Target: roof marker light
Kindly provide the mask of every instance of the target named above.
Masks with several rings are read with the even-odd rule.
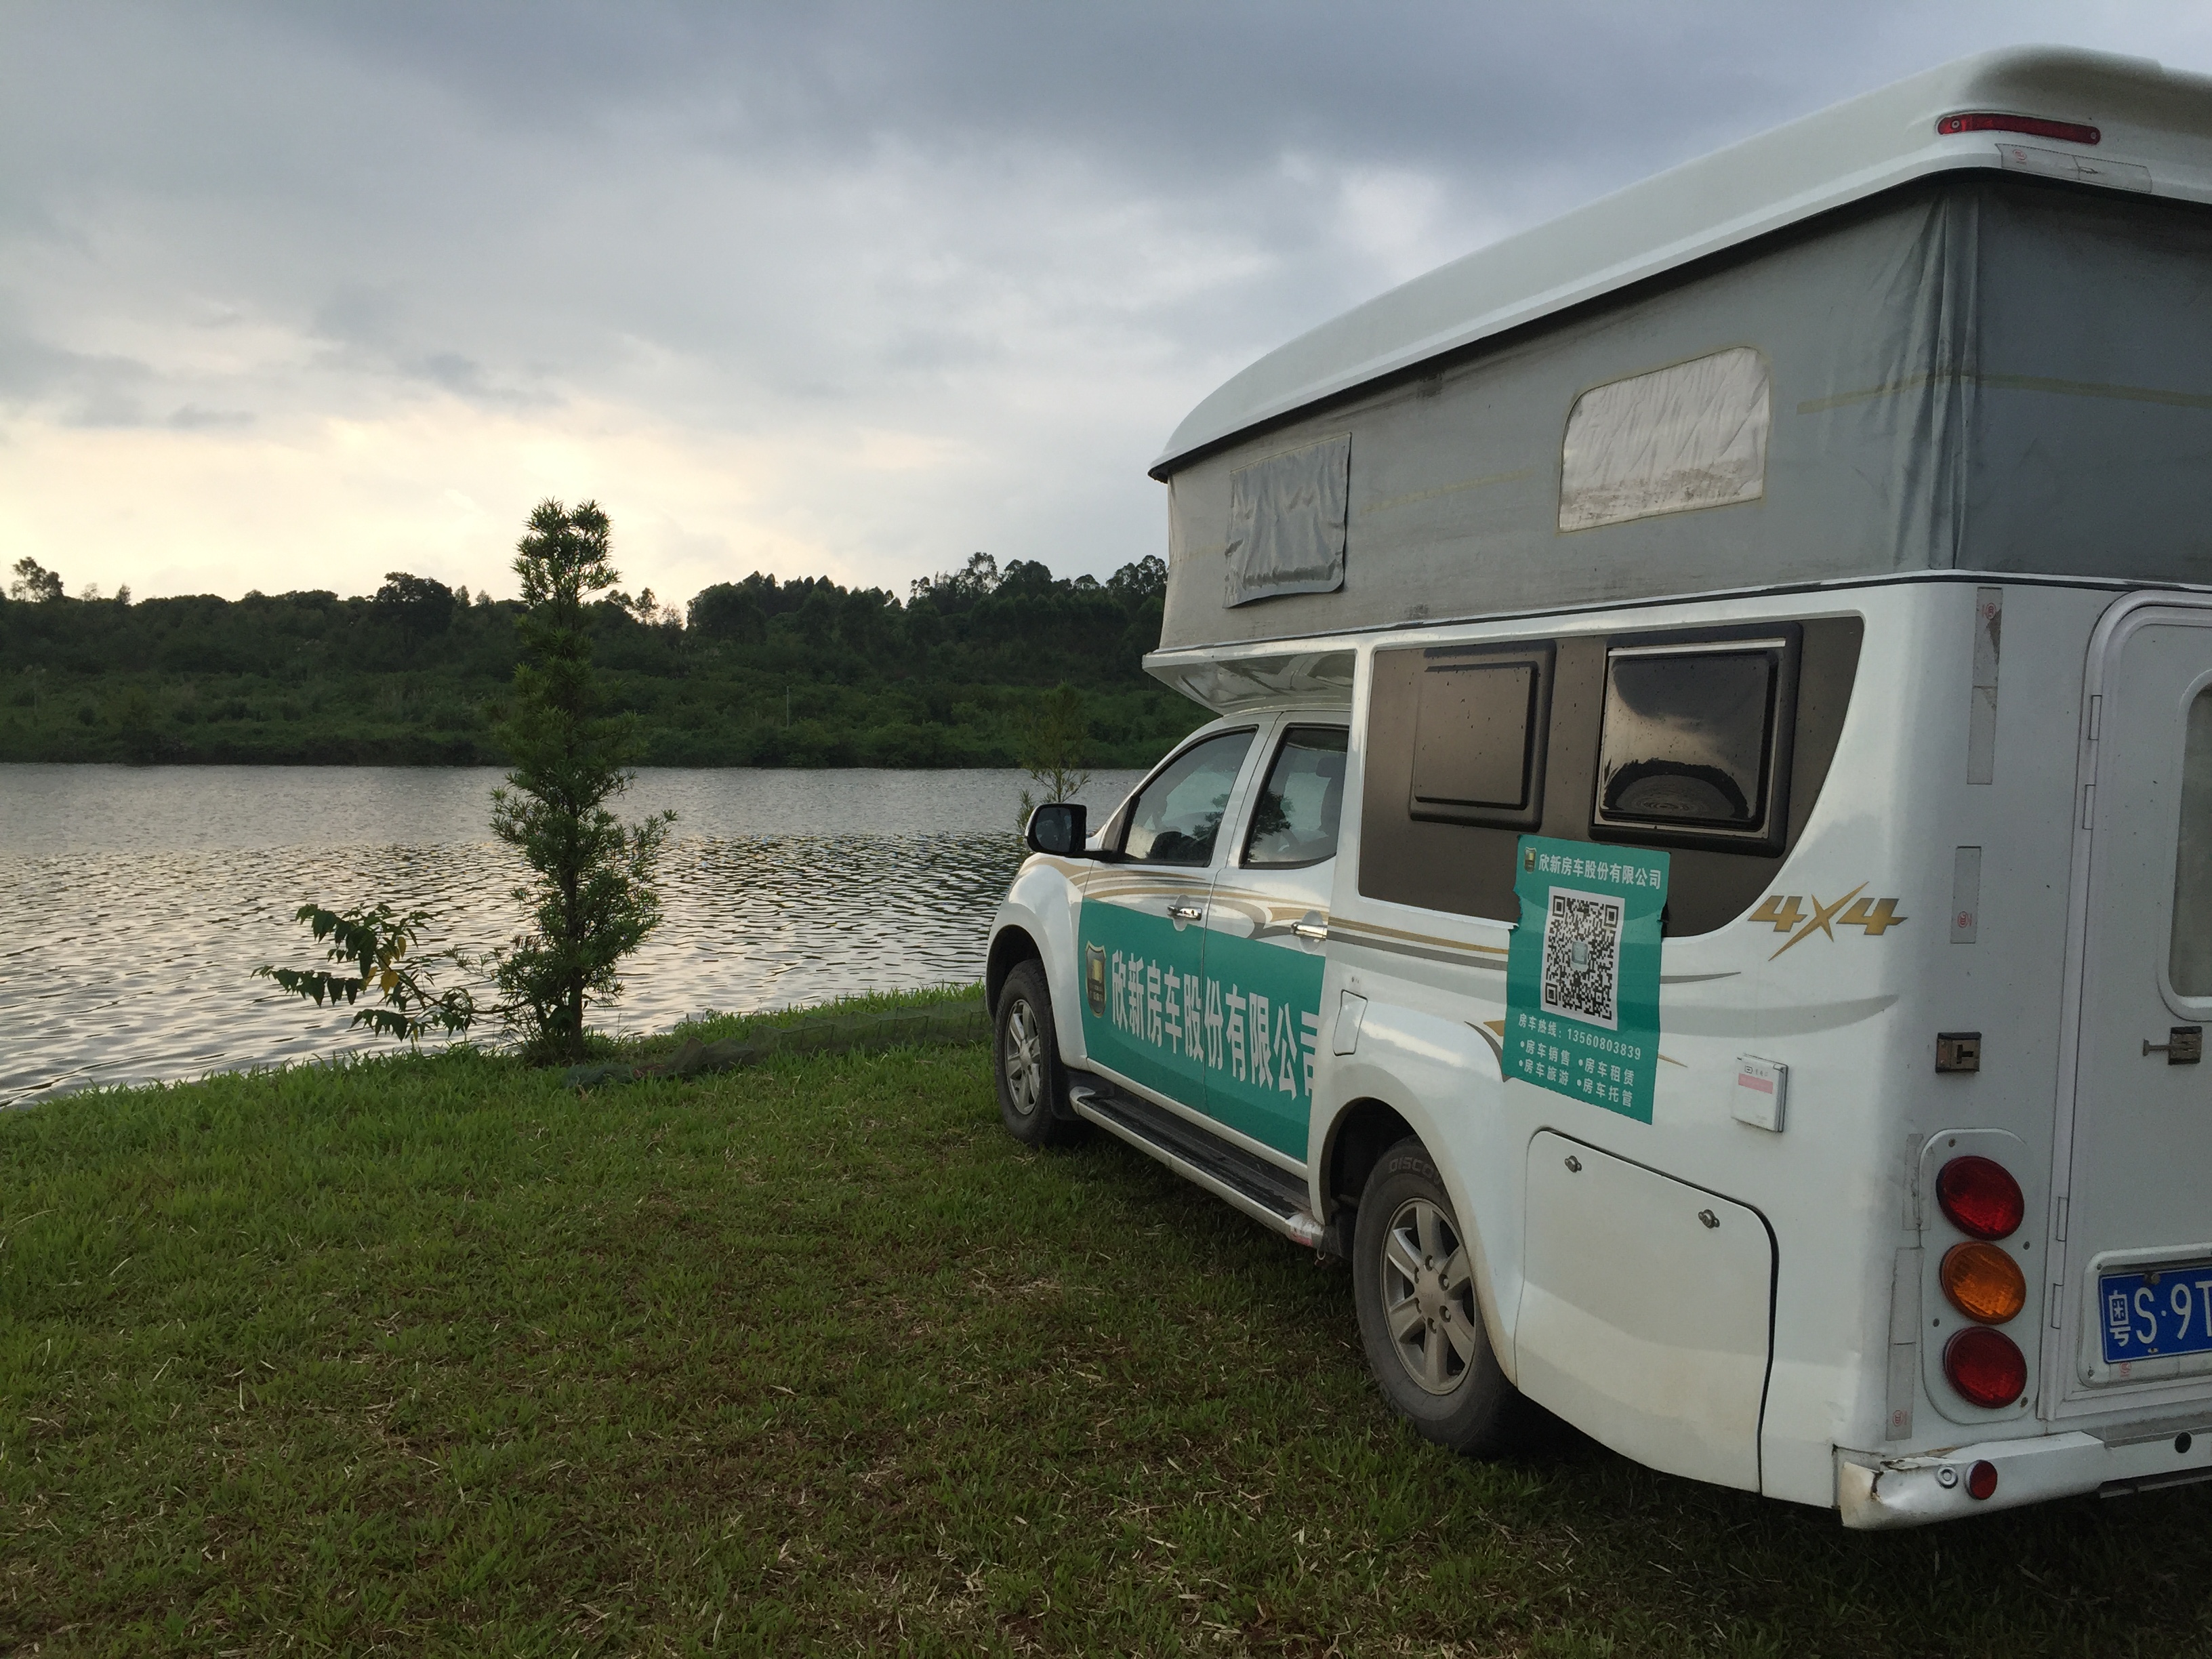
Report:
[[[1951,113],[1937,120],[1936,132],[1947,136],[1972,132],[2010,132],[2088,145],[2097,145],[2100,141],[2100,130],[2090,125],[2057,121],[2037,117],[1996,112],[1976,112]]]

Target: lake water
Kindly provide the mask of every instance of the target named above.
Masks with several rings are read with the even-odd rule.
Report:
[[[485,827],[496,770],[382,768],[131,768],[0,764],[0,1107],[92,1085],[195,1078],[205,1072],[395,1046],[348,1028],[351,1010],[316,1009],[250,975],[256,965],[319,966],[319,953],[292,915],[309,901],[336,909],[383,900],[436,915],[429,945],[489,950],[522,930],[523,909],[508,895],[525,872]],[[854,993],[980,978],[989,919],[1023,854],[1013,828],[1024,775],[1013,771],[758,770],[646,770],[619,805],[625,818],[668,806],[679,816],[662,870],[665,921],[629,964],[624,998],[594,1022],[603,1029],[650,1032],[701,1011],[750,1012]],[[1097,819],[1140,775],[1102,772],[1082,793]]]

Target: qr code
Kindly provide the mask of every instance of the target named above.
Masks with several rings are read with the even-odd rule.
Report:
[[[1564,1015],[1615,1030],[1618,1026],[1617,991],[1620,937],[1625,908],[1622,899],[1554,888],[1551,892],[1542,947],[1540,1005],[1545,1013]]]

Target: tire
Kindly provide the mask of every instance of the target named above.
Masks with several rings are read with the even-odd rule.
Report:
[[[994,1012],[994,1070],[1002,1122],[1015,1139],[1035,1148],[1066,1145],[1078,1139],[1081,1123],[1069,1114],[1066,1104],[1066,1076],[1058,1054],[1050,994],[1041,963],[1033,959],[1016,965],[1002,986]]]
[[[1358,1322],[1369,1364],[1384,1395],[1424,1437],[1464,1455],[1492,1457],[1517,1445],[1526,1416],[1524,1403],[1497,1363],[1474,1291],[1473,1252],[1435,1165],[1419,1140],[1409,1137],[1389,1150],[1370,1174],[1358,1209],[1352,1258]]]

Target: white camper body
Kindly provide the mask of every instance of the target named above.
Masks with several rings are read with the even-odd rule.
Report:
[[[1351,1255],[1370,1357],[1387,1393],[1434,1438],[1494,1445],[1515,1390],[1650,1467],[1899,1526],[2069,1495],[2212,1478],[2212,1076],[2198,1062],[2212,981],[2212,86],[2129,61],[2024,52],[1944,70],[1694,165],[1386,296],[1249,369],[1186,421],[1157,469],[1172,491],[1170,598],[1154,672],[1215,712],[1088,841],[1031,857],[995,921],[989,968],[1008,1126],[1037,1141],[1081,1119],[1121,1136],[1290,1237]]]

